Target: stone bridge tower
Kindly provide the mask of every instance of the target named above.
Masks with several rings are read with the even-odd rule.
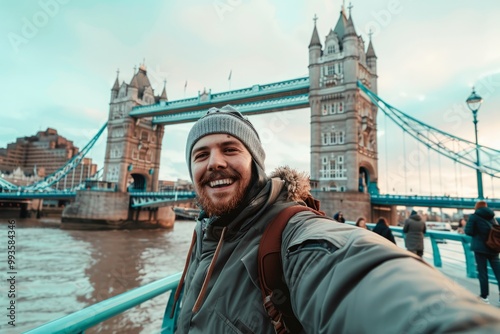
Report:
[[[354,220],[361,215],[371,219],[372,214],[369,201],[369,192],[377,190],[378,169],[377,165],[378,155],[376,130],[377,108],[357,86],[358,79],[371,90],[377,93],[377,59],[370,36],[369,46],[365,48],[365,43],[362,37],[356,33],[351,13],[347,17],[342,7],[336,26],[328,32],[322,46],[315,23],[309,47],[309,66],[310,88],[309,98],[311,111],[311,177],[312,187],[322,202],[323,209],[331,214],[342,210],[347,220]]]
[[[130,193],[141,191],[157,191],[159,173],[161,148],[164,131],[164,126],[152,124],[152,118],[135,119],[128,115],[134,107],[168,101],[165,86],[160,96],[155,96],[147,75],[146,66],[142,64],[132,78],[129,84],[123,82],[120,86],[118,76],[111,91],[108,125],[108,134],[104,164],[103,180],[96,183],[101,185],[96,187],[89,184],[85,190],[78,191],[75,201],[65,208],[62,215],[62,226],[66,228],[100,229],[173,227],[175,215],[171,207],[148,208],[144,209],[139,208],[135,209],[130,206]]]
[[[116,183],[118,192],[137,191],[157,191],[162,141],[164,130],[163,125],[152,125],[152,117],[137,119],[128,116],[133,107],[154,104],[160,101],[167,101],[165,86],[160,96],[155,96],[147,75],[146,66],[142,64],[132,78],[129,84],[123,82],[120,86],[118,76],[111,91],[108,125],[108,134],[104,164],[104,181]]]

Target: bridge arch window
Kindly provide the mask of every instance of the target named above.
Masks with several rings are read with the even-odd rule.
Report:
[[[335,65],[328,65],[327,68],[327,75],[329,76],[333,76],[335,73]]]
[[[138,151],[134,149],[132,151],[132,158],[133,160],[137,160],[139,156]]]
[[[339,62],[337,64],[336,62],[337,72],[337,73],[342,74],[343,74],[343,63]]]
[[[322,115],[327,115],[328,113],[328,108],[327,104],[323,104],[322,113]]]
[[[328,145],[330,134],[328,133],[322,133],[321,136],[323,145]]]
[[[343,113],[344,111],[344,103],[341,101],[337,101],[339,102],[335,102],[335,109],[337,113]]]
[[[323,157],[323,162],[326,158],[328,163],[323,163],[322,167],[320,171],[320,178],[328,180],[342,179],[346,179],[346,169],[344,169],[344,160],[342,155],[337,156],[331,155],[331,157]]]
[[[329,45],[327,48],[327,54],[331,54],[335,53],[335,46],[333,45]]]
[[[146,131],[141,131],[141,138],[140,138],[142,141],[149,142],[149,133]]]
[[[331,135],[330,140],[330,144],[333,145],[337,144],[337,139],[336,132],[332,132]]]

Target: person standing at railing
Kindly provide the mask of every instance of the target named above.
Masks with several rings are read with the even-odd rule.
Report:
[[[464,234],[466,232],[464,231],[466,224],[466,220],[463,218],[461,218],[458,223],[458,226],[456,232],[460,234]]]
[[[405,246],[407,250],[418,255],[418,256],[422,257],[424,253],[424,235],[426,232],[426,227],[425,223],[422,218],[416,211],[412,210],[409,218],[405,220],[403,231],[405,238]]]
[[[340,223],[345,223],[346,220],[345,219],[342,212],[340,211],[336,213],[335,213],[333,217],[334,220]]]
[[[396,244],[396,242],[391,230],[389,227],[389,223],[388,222],[384,217],[380,217],[372,231],[380,235],[395,244]]]
[[[211,109],[192,126],[186,144],[186,161],[201,210],[186,259],[186,263],[175,296],[180,307],[176,333],[256,333],[263,334],[284,333],[287,327],[294,333],[448,333],[454,332],[485,333],[500,332],[500,312],[491,306],[483,304],[471,293],[447,279],[442,273],[423,262],[418,256],[402,249],[371,232],[354,226],[334,222],[320,212],[300,211],[288,219],[283,229],[279,229],[281,237],[277,261],[270,261],[282,271],[275,280],[285,284],[270,295],[260,289],[260,274],[268,267],[259,265],[259,247],[263,233],[276,216],[290,209],[302,209],[307,205],[319,209],[311,195],[309,176],[288,167],[279,167],[268,176],[265,172],[265,152],[257,132],[248,118],[230,106]],[[274,316],[281,312],[290,317]],[[177,299],[183,293],[182,302]],[[267,309],[274,311],[268,316]]]
[[[355,225],[358,227],[366,229],[368,229],[367,225],[366,224],[366,219],[363,217],[359,217],[357,220]]]
[[[487,268],[487,262],[489,262],[500,289],[500,264],[499,253],[492,250],[485,244],[492,224],[498,224],[494,216],[494,212],[488,207],[486,201],[478,201],[475,205],[475,211],[469,218],[465,227],[465,234],[472,236],[471,249],[474,253],[480,286],[480,297],[483,302],[489,303],[489,282]]]

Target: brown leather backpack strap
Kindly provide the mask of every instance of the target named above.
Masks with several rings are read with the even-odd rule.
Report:
[[[263,234],[259,245],[258,254],[258,271],[261,290],[265,308],[275,328],[276,333],[289,333],[289,329],[285,325],[284,317],[294,319],[297,324],[301,325],[296,319],[291,309],[290,298],[288,288],[283,280],[283,270],[281,258],[282,233],[290,218],[300,211],[311,211],[321,215],[321,213],[311,208],[300,205],[296,205],[285,208],[277,214],[271,223],[266,228]],[[281,294],[288,294],[286,303],[290,304],[283,307],[277,308],[273,301],[273,295],[275,291]],[[287,307],[290,312],[284,312]],[[281,300],[283,296],[279,296]]]

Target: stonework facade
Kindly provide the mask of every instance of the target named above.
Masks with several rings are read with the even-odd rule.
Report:
[[[367,48],[362,37],[356,33],[352,17],[342,10],[336,25],[326,36],[323,46],[315,24],[309,47],[309,67],[310,87],[309,98],[311,113],[311,185],[323,202],[333,201],[337,205],[341,204],[340,199],[333,199],[347,196],[352,201],[351,220],[355,220],[359,216],[370,216],[369,196],[357,196],[358,193],[368,194],[369,189],[376,189],[378,177],[378,156],[376,130],[377,108],[357,86],[358,79],[371,90],[377,93],[377,78],[376,57],[371,39]],[[347,193],[344,195],[333,195],[329,192]],[[339,211],[330,202],[331,211]]]
[[[137,119],[130,117],[129,113],[134,107],[154,104],[159,101],[167,101],[165,86],[160,96],[155,96],[148,77],[144,63],[134,75],[129,84],[123,82],[120,86],[118,76],[111,91],[108,125],[108,134],[104,165],[104,181],[117,183],[117,190],[121,192],[134,191],[157,191],[160,163],[161,145],[164,132],[164,126],[152,124],[152,117]]]

